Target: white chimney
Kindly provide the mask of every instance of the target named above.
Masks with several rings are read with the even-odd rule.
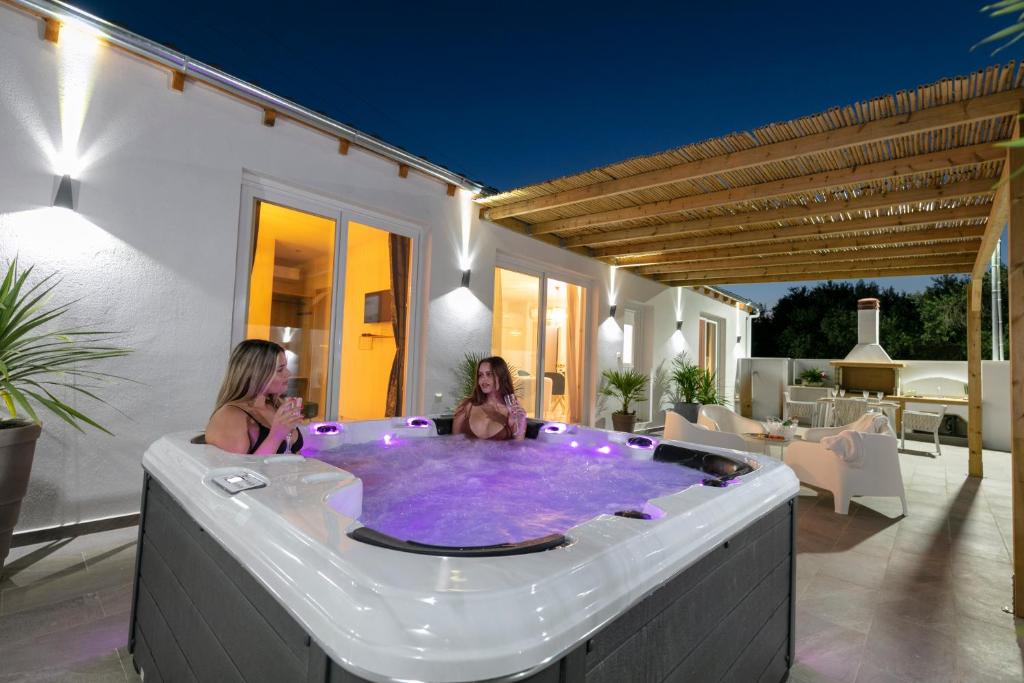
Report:
[[[874,298],[858,299],[858,343],[844,359],[848,361],[883,363],[893,363],[891,359],[879,343],[879,325],[880,301]]]

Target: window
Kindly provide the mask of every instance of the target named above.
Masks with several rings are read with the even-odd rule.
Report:
[[[699,321],[699,338],[698,361],[699,366],[703,369],[708,370],[717,374],[719,365],[718,358],[718,349],[719,345],[718,338],[718,334],[719,326],[717,322],[702,317]]]

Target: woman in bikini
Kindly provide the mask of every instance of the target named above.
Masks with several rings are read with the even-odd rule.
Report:
[[[247,340],[240,343],[232,352],[224,379],[216,402],[216,406],[207,426],[205,436],[207,443],[232,453],[266,455],[299,451],[302,446],[302,437],[298,426],[302,420],[300,398],[283,398],[289,377],[284,349],[276,343],[263,340]]]
[[[462,401],[456,409],[453,424],[453,433],[465,435],[472,438],[499,440],[524,440],[526,429],[526,415],[515,396],[512,379],[507,364],[501,357],[493,356],[481,360],[477,366],[477,383],[471,396]]]

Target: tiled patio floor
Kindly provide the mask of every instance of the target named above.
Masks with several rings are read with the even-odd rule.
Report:
[[[799,505],[797,581],[797,659],[789,679],[798,683],[844,681],[864,683],[911,681],[980,683],[1024,680],[1024,621],[1017,622],[1001,608],[1010,603],[1010,554],[1011,514],[1009,454],[986,451],[986,480],[966,480],[966,449],[944,445],[941,459],[907,453],[900,455],[912,514],[901,520],[896,499],[856,499],[846,517],[833,514],[831,495],[805,490]],[[125,650],[137,529],[131,528],[13,550],[0,589],[0,681],[138,681]]]

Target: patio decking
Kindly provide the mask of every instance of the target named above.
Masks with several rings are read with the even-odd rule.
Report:
[[[967,448],[944,445],[941,459],[913,453],[900,454],[912,514],[901,520],[897,499],[855,498],[849,517],[834,515],[830,494],[803,490],[798,513],[797,613],[797,658],[789,679],[800,683],[840,681],[882,683],[909,681],[1018,682],[1024,678],[1021,645],[1024,640],[1024,623],[1001,610],[1010,603],[1010,558],[1011,506],[1009,453],[985,451],[986,480],[967,480]],[[0,587],[0,681],[138,681],[125,650],[137,529],[132,528],[14,549]]]

